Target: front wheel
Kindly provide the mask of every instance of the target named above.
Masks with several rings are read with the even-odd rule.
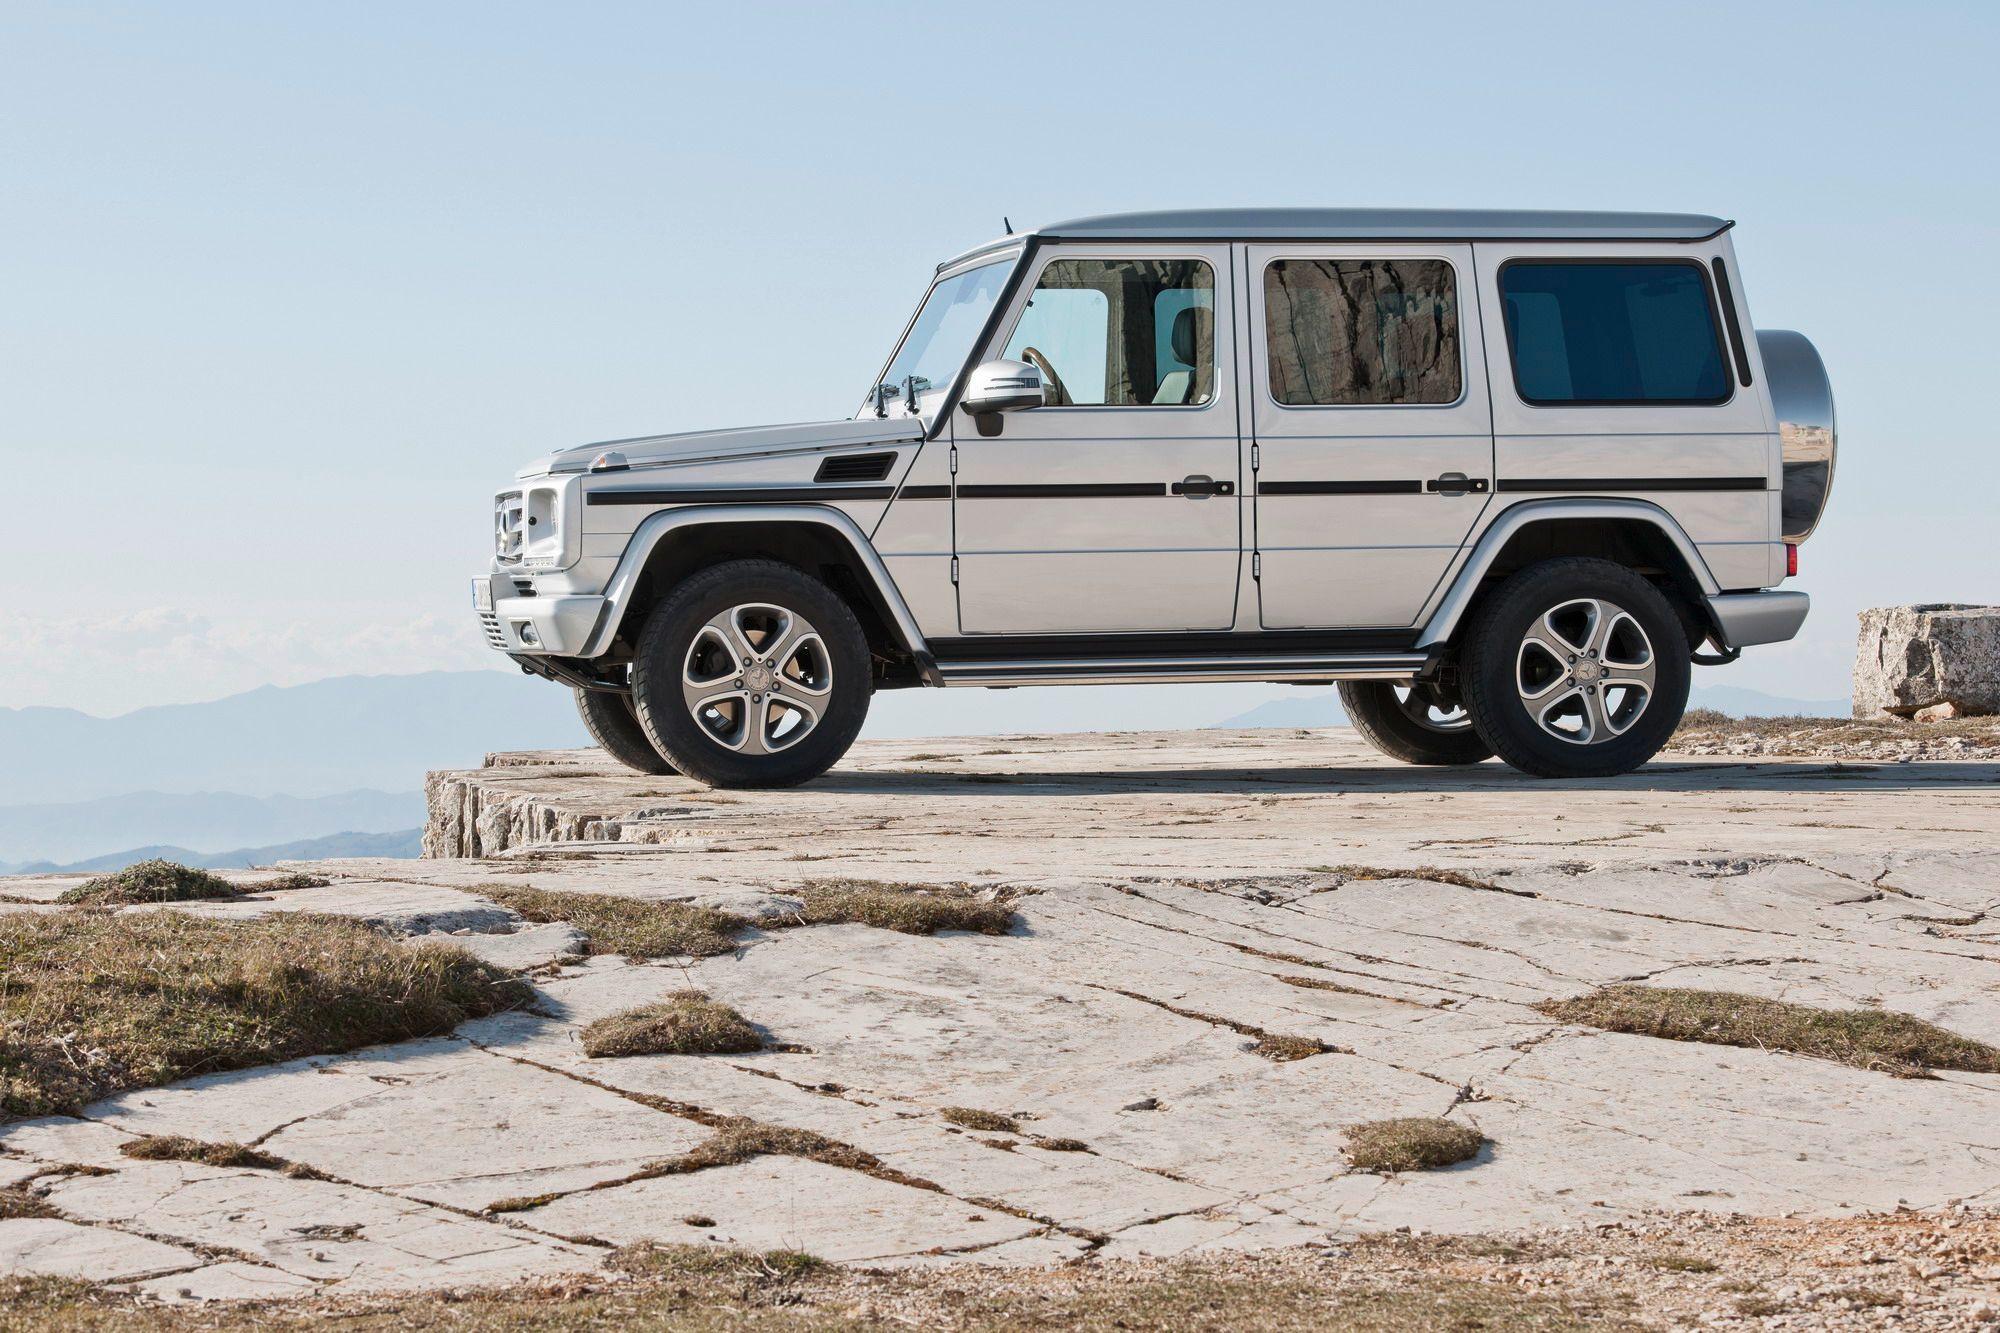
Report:
[[[691,577],[653,609],[639,638],[631,676],[638,717],[653,745],[685,775],[712,787],[772,787],[796,785],[819,775],[844,755],[860,731],[872,694],[869,645],[852,609],[824,583],[790,566],[771,560],[747,559],[715,565]]]
[[[578,711],[589,733],[603,750],[629,768],[648,775],[668,775],[677,770],[654,746],[641,726],[630,693],[580,689],[575,690]]]
[[[1562,558],[1520,570],[1487,595],[1470,623],[1461,659],[1460,685],[1473,725],[1506,763],[1537,776],[1571,778],[1612,776],[1640,767],[1663,747],[1683,717],[1690,683],[1689,649],[1680,618],[1657,586],[1626,568],[1595,558]]]
[[[1493,748],[1477,733],[1461,703],[1441,697],[1427,684],[1400,685],[1381,681],[1342,681],[1337,686],[1342,705],[1355,729],[1380,751],[1402,762],[1421,765],[1462,765],[1479,763],[1493,755]]]

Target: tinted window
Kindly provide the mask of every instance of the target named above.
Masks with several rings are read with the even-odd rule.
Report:
[[[1284,405],[1446,404],[1457,401],[1461,392],[1460,337],[1452,268],[1442,260],[1296,260],[1273,261],[1263,276],[1271,396]]]
[[[1179,406],[1204,404],[1212,399],[1214,382],[1213,279],[1209,265],[1193,260],[1056,259],[1044,268],[1027,306],[1007,342],[1003,356],[1038,363],[1047,379],[1047,402],[1052,406]]]
[[[1534,404],[1610,404],[1717,403],[1731,392],[1704,270],[1694,263],[1593,263],[1514,261],[1503,268],[1500,279],[1507,335],[1519,396]]]

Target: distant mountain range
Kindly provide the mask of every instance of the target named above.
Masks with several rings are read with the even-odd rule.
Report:
[[[111,848],[170,843],[206,854],[321,837],[333,830],[356,834],[378,834],[408,829],[424,821],[424,799],[420,791],[393,793],[365,789],[312,799],[287,796],[254,797],[214,792],[184,794],[140,792],[81,802],[0,807],[0,865],[29,860],[67,863],[96,856]]]
[[[262,847],[207,854],[172,845],[146,846],[60,865],[49,861],[0,865],[0,874],[108,873],[147,859],[160,858],[203,869],[237,869],[279,861],[347,857],[415,858],[420,854],[421,828],[382,833],[342,833]]]
[[[1847,700],[1799,700],[1770,695],[1756,690],[1730,686],[1698,686],[1690,691],[1689,708],[1710,708],[1733,717],[1758,716],[1848,716],[1851,708]],[[1215,728],[1304,727],[1347,726],[1348,721],[1335,690],[1270,701],[1210,725]]]
[[[393,793],[419,790],[429,769],[473,766],[490,750],[572,747],[589,743],[568,690],[510,671],[484,670],[389,676],[345,676],[293,687],[266,687],[207,703],[151,707],[108,719],[59,708],[0,709],[0,806],[80,802],[137,792],[323,797],[364,789]],[[146,838],[125,838],[110,845],[129,846]]]

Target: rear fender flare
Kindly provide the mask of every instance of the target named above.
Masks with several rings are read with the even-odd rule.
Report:
[[[1536,522],[1572,519],[1608,519],[1640,522],[1659,530],[1679,555],[1704,598],[1715,596],[1722,590],[1691,539],[1669,512],[1649,502],[1627,499],[1564,499],[1525,501],[1504,511],[1487,526],[1447,583],[1443,583],[1424,619],[1416,647],[1431,648],[1449,639],[1471,607],[1487,573],[1516,535]]]

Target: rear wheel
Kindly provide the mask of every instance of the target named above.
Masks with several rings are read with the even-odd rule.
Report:
[[[865,720],[872,690],[868,642],[850,607],[824,583],[788,565],[768,560],[737,560],[711,567],[688,579],[652,611],[639,638],[633,669],[633,695],[640,721],[652,742],[683,774],[714,787],[773,787],[799,784],[821,774],[847,752]]]
[[[667,775],[676,771],[672,765],[653,745],[640,724],[630,693],[577,689],[575,693],[578,710],[588,731],[601,748],[624,765],[639,772],[652,775]]]
[[[1536,564],[1510,577],[1484,599],[1468,628],[1459,680],[1473,725],[1504,761],[1528,773],[1548,777],[1598,777],[1625,773],[1645,763],[1667,742],[1684,713],[1691,675],[1687,638],[1673,606],[1653,583],[1621,566],[1595,558],[1564,558]]]
[[[1406,685],[1377,681],[1343,681],[1338,687],[1342,705],[1355,729],[1378,750],[1403,762],[1422,765],[1458,765],[1478,763],[1494,755],[1493,748],[1477,733],[1462,703],[1442,697],[1429,684]]]

